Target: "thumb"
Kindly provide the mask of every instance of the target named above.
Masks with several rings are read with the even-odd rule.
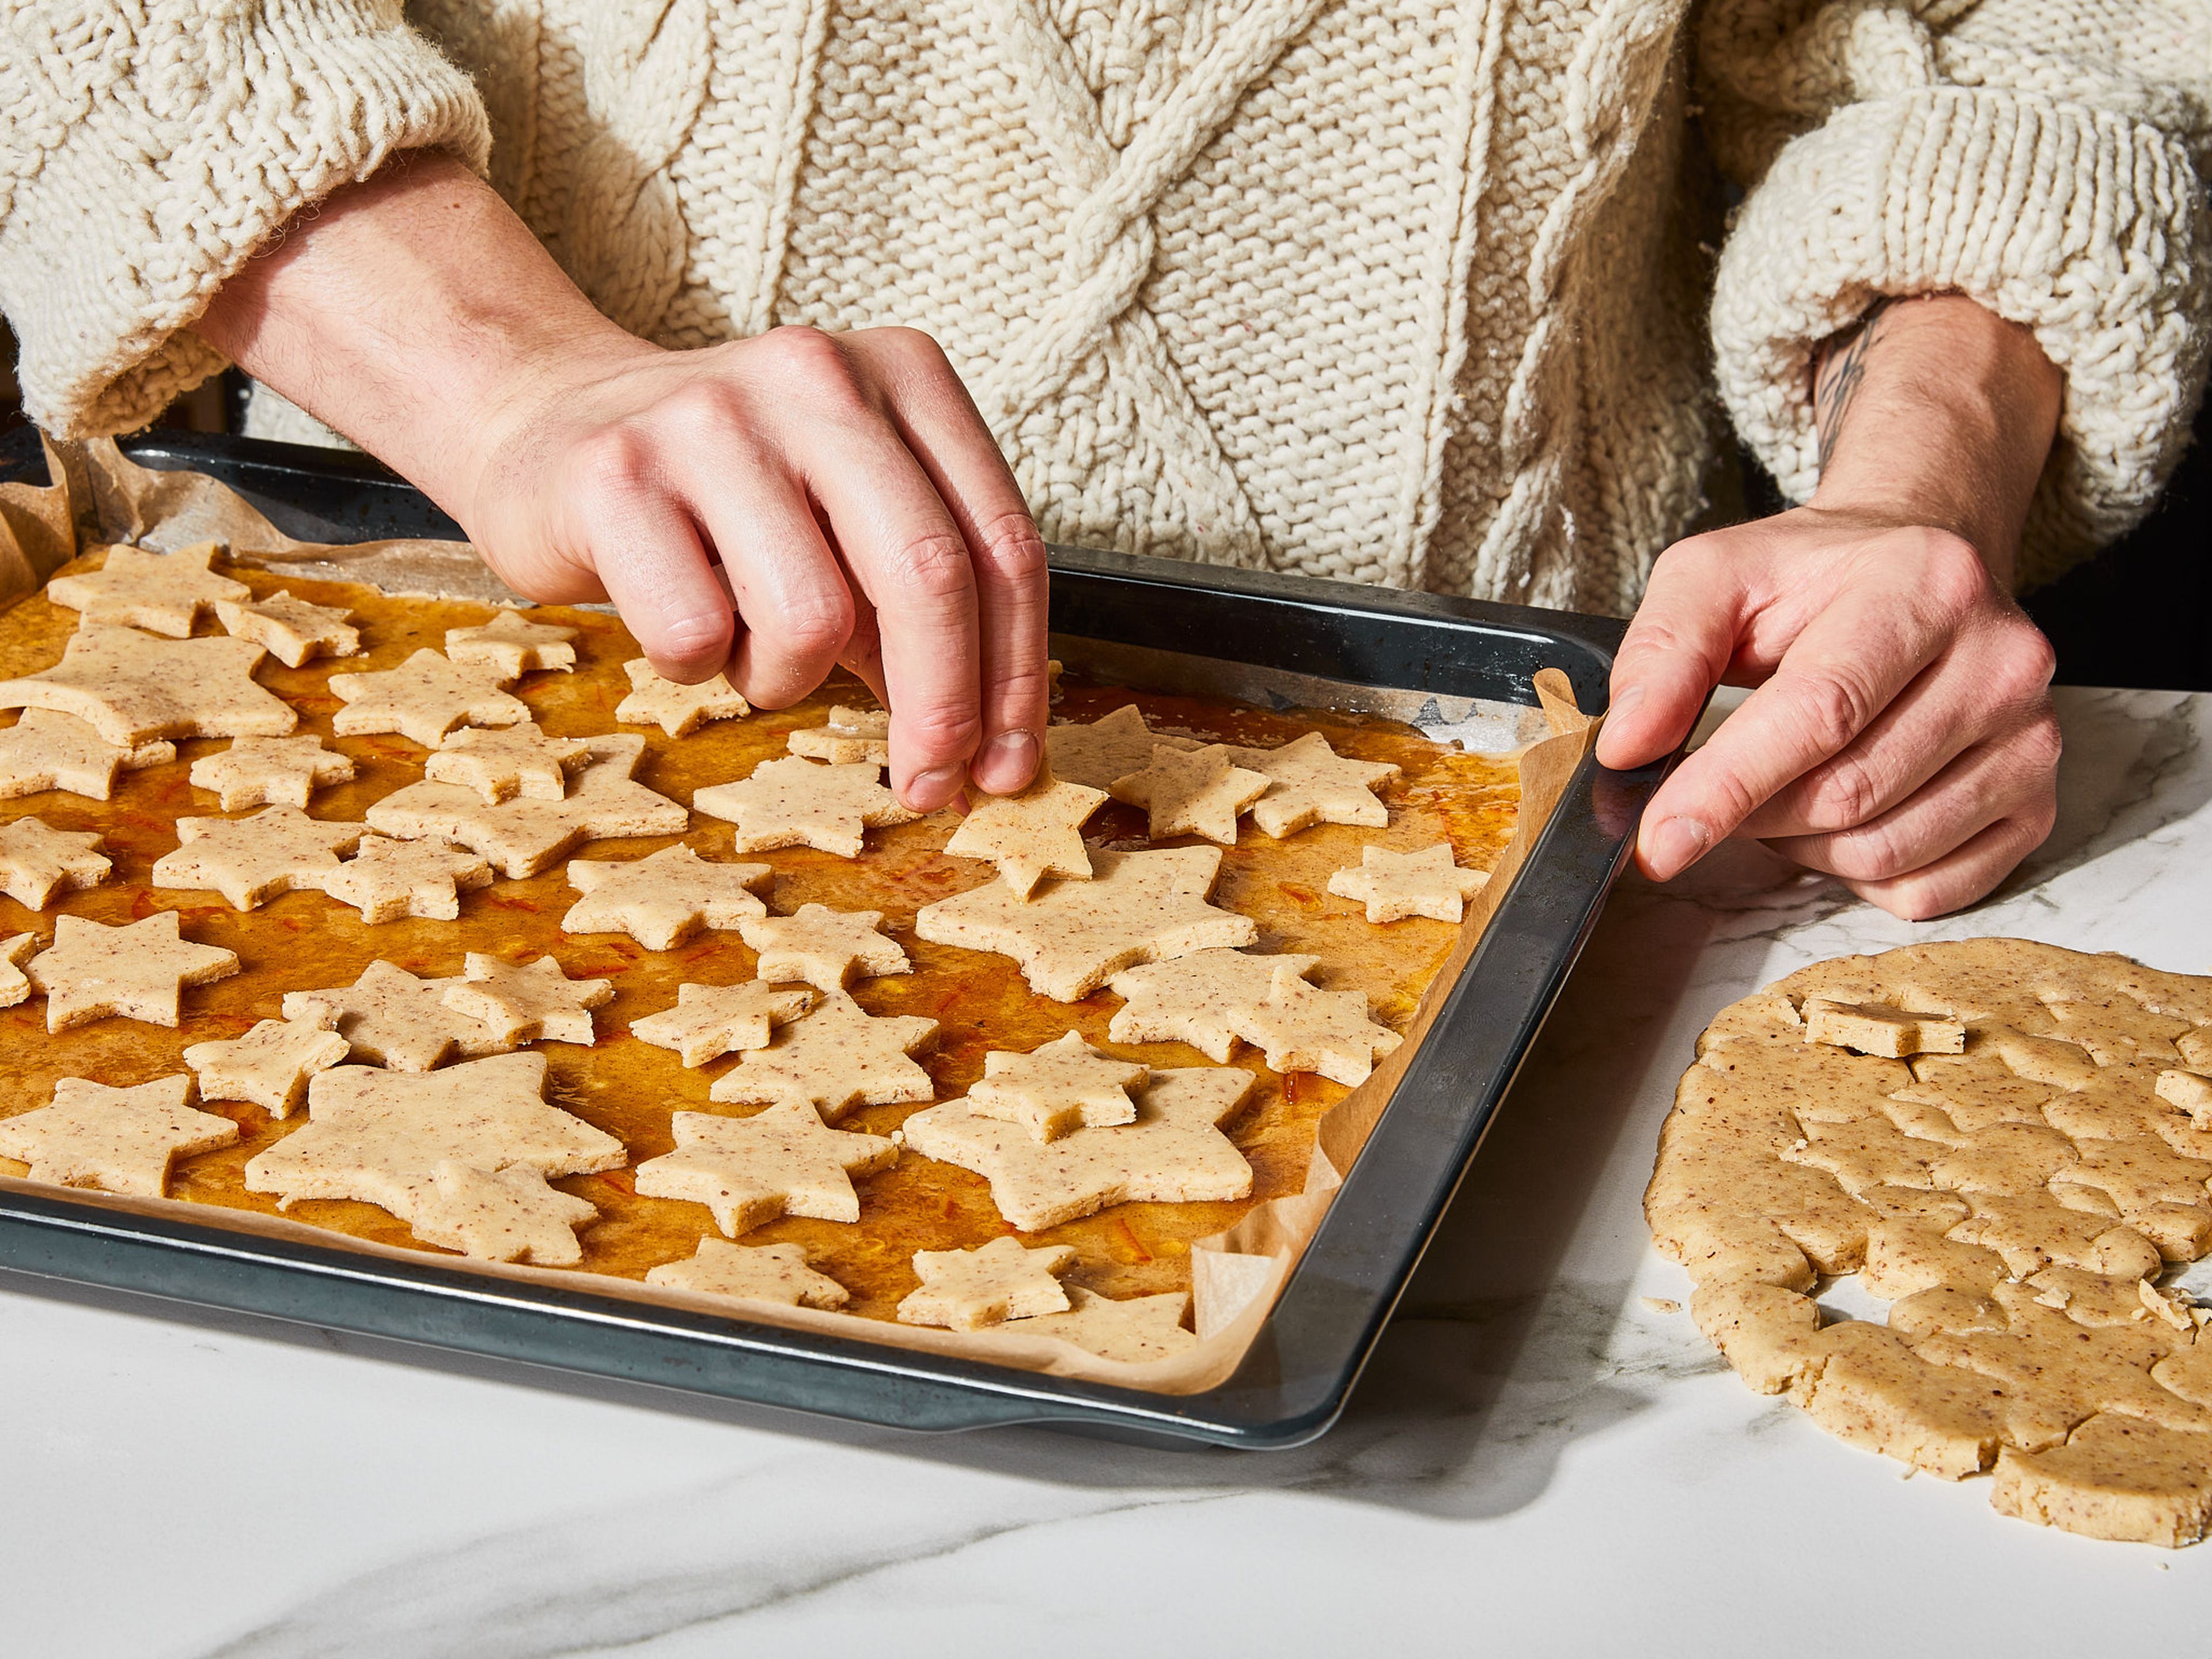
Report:
[[[1700,537],[1677,543],[1656,562],[1644,595],[1620,648],[1610,678],[1610,703],[1595,750],[1599,763],[1619,770],[1656,762],[1688,738],[1705,700],[1728,669],[1749,612],[1748,597],[1738,573],[1741,562],[1726,558],[1717,537]]]

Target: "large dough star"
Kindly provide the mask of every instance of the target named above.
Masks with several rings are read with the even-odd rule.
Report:
[[[271,806],[246,819],[187,817],[177,821],[182,845],[155,860],[151,872],[155,885],[174,890],[218,890],[235,909],[248,910],[276,896],[296,890],[321,890],[326,878],[339,870],[338,853],[352,851],[362,837],[362,826],[357,822],[328,822],[312,818],[291,806]]]
[[[246,585],[214,574],[210,568],[222,544],[211,540],[161,556],[117,546],[106,548],[103,566],[96,570],[58,576],[46,586],[46,596],[55,604],[79,611],[85,621],[131,626],[179,639],[189,637],[199,616],[219,602],[247,599],[251,592]]]
[[[752,892],[773,874],[772,866],[757,863],[714,863],[701,858],[690,846],[678,843],[640,860],[625,861],[572,860],[567,867],[568,884],[585,896],[562,918],[562,929],[569,933],[624,932],[650,950],[668,951],[703,929],[732,930],[748,918],[765,915],[765,903]]]
[[[29,1164],[28,1179],[46,1184],[92,1188],[112,1193],[152,1198],[162,1197],[173,1159],[234,1144],[240,1132],[234,1121],[191,1108],[193,1087],[191,1077],[180,1073],[125,1089],[74,1078],[58,1080],[51,1105],[0,1121],[0,1154]]]
[[[346,704],[332,718],[332,728],[339,736],[397,732],[427,748],[435,748],[449,731],[460,725],[509,726],[529,718],[528,707],[501,688],[501,677],[492,668],[459,665],[441,653],[424,647],[392,669],[331,676],[329,690]]]
[[[879,781],[879,768],[869,763],[824,764],[792,755],[760,763],[748,778],[699,789],[692,798],[695,809],[737,825],[732,847],[743,853],[804,845],[842,857],[857,858],[863,849],[864,829],[909,823],[921,816],[900,805],[892,792]]]
[[[787,1024],[772,1046],[744,1051],[738,1064],[713,1084],[709,1097],[721,1103],[805,1103],[833,1124],[858,1105],[925,1102],[935,1098],[935,1085],[927,1072],[909,1056],[936,1033],[937,1023],[923,1017],[871,1017],[842,990],[828,990],[816,1012]]]
[[[48,1031],[58,1032],[103,1017],[118,1016],[173,1028],[179,1024],[181,987],[206,983],[239,972],[240,959],[230,951],[182,939],[176,912],[164,909],[127,925],[112,926],[68,915],[57,918],[54,945],[31,960],[25,970],[33,985],[46,995]]]
[[[133,629],[86,622],[68,641],[59,664],[27,676],[0,682],[0,706],[45,708],[74,715],[91,725],[109,744],[130,750],[163,738],[282,736],[295,729],[298,716],[289,704],[252,681],[252,673],[266,654],[260,646],[234,638],[162,639]]]
[[[860,1204],[851,1177],[887,1169],[898,1158],[898,1145],[889,1138],[830,1129],[805,1101],[787,1101],[744,1120],[680,1110],[672,1119],[676,1150],[637,1165],[635,1188],[640,1195],[684,1200],[707,1205],[724,1234],[732,1237],[787,1214],[841,1222],[858,1221]]]

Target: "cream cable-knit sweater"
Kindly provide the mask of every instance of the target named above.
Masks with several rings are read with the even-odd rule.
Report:
[[[15,0],[0,27],[0,299],[19,336],[29,410],[65,434],[128,430],[222,363],[188,326],[219,285],[295,211],[405,147],[443,146],[485,171],[597,303],[623,326],[672,346],[702,344],[787,323],[921,325],[939,337],[974,389],[1049,538],[1511,599],[1622,611],[1700,504],[1712,382],[1742,437],[1794,496],[1815,482],[1809,354],[1876,295],[1958,289],[2033,329],[2067,377],[2062,436],[2032,526],[2024,578],[2043,580],[2141,509],[2182,444],[2204,368],[2209,289],[2203,171],[2212,157],[2212,9],[2201,0],[1714,0],[1692,19],[1686,0],[415,0],[404,21],[398,0]],[[1694,114],[1712,154],[1747,191],[1711,277],[1699,256]]]

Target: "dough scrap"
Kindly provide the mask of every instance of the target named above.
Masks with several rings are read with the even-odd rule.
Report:
[[[913,822],[921,816],[900,805],[893,793],[878,781],[879,769],[871,764],[823,764],[793,755],[760,763],[748,778],[698,789],[692,799],[694,809],[737,825],[732,844],[737,852],[756,852],[801,845],[846,858],[858,858],[864,847],[863,830]]]
[[[669,738],[684,738],[708,722],[748,715],[751,706],[720,673],[702,683],[687,685],[665,680],[642,657],[623,665],[633,690],[617,706],[615,717],[618,724],[659,725]]]
[[[2154,1091],[2159,1098],[2187,1114],[2197,1128],[2212,1128],[2212,1078],[2178,1068],[2160,1071]]]
[[[171,762],[176,757],[173,743],[158,741],[123,748],[108,743],[91,725],[72,714],[35,708],[24,710],[15,726],[0,731],[0,799],[11,799],[55,788],[101,800],[109,799],[117,773]]]
[[[572,671],[577,658],[572,641],[579,631],[573,628],[529,621],[517,610],[504,608],[487,624],[447,629],[445,635],[446,654],[453,662],[492,669],[505,681],[513,681],[528,672],[545,670]]]
[[[645,1276],[647,1283],[698,1294],[742,1301],[835,1310],[849,1302],[849,1292],[834,1279],[810,1267],[804,1248],[794,1243],[750,1247],[736,1245],[718,1238],[702,1237],[693,1257],[654,1267]]]
[[[914,929],[922,940],[1007,955],[1018,963],[1031,989],[1060,1001],[1078,1001],[1124,969],[1213,948],[1247,945],[1258,938],[1253,921],[1207,902],[1219,867],[1220,854],[1212,848],[1185,848],[1127,853],[1093,852],[1091,881],[1055,879],[1025,901],[998,881],[921,908]]]
[[[896,1162],[900,1148],[891,1139],[829,1128],[810,1104],[794,1099],[770,1106],[757,1115],[741,1119],[696,1112],[677,1111],[671,1120],[676,1150],[637,1165],[635,1188],[641,1195],[684,1200],[706,1205],[725,1236],[732,1237],[785,1215],[843,1222],[858,1221],[860,1204],[852,1177],[876,1173]]]
[[[323,1020],[348,1041],[355,1058],[397,1071],[428,1073],[453,1059],[500,1055],[518,1046],[527,1022],[510,1017],[495,1024],[445,1003],[445,994],[459,980],[425,980],[386,960],[371,961],[353,986],[287,993],[281,1009],[286,1019]]]
[[[353,780],[356,769],[351,757],[325,750],[319,735],[301,734],[278,738],[245,738],[234,739],[228,749],[193,761],[188,775],[191,785],[217,793],[222,810],[228,813],[262,805],[307,808],[313,789]]]
[[[163,909],[130,924],[112,926],[68,915],[58,918],[53,945],[31,959],[25,970],[32,984],[47,997],[47,1029],[51,1034],[106,1017],[123,1017],[173,1028],[179,1024],[181,989],[226,977],[240,971],[239,957],[230,951],[181,939],[177,912]]]
[[[1230,1016],[1237,1008],[1267,998],[1278,971],[1285,969],[1301,977],[1320,964],[1321,957],[1309,955],[1258,956],[1216,948],[1125,970],[1109,980],[1108,988],[1127,1000],[1109,1024],[1109,1039],[1121,1044],[1177,1041],[1190,1044],[1219,1064],[1229,1060],[1237,1039]]]
[[[810,990],[780,988],[756,980],[727,986],[680,983],[676,1006],[632,1020],[629,1033],[642,1042],[677,1052],[685,1067],[696,1067],[730,1053],[766,1048],[774,1030],[804,1016],[813,1005],[813,994]]]
[[[743,941],[758,953],[757,977],[771,982],[805,982],[826,992],[843,990],[858,978],[911,974],[912,965],[902,946],[879,933],[884,914],[878,911],[839,911],[818,903],[807,903],[789,917],[759,915],[740,918],[737,926]]]
[[[80,890],[102,884],[112,872],[112,860],[95,850],[101,843],[101,836],[93,832],[55,830],[37,817],[26,815],[0,827],[0,891],[31,910],[44,910],[57,894]]]
[[[332,728],[339,736],[396,732],[426,748],[435,749],[447,733],[461,725],[510,726],[530,717],[527,706],[502,689],[503,676],[481,666],[461,666],[434,650],[417,649],[402,664],[389,670],[331,675],[329,690],[345,704],[332,717]]]
[[[1079,1031],[1073,1031],[1026,1053],[993,1050],[984,1056],[984,1077],[971,1085],[967,1099],[974,1114],[1025,1127],[1037,1141],[1051,1141],[1078,1129],[1133,1123],[1137,1109],[1128,1091],[1142,1088],[1151,1073],[1145,1066],[1116,1060],[1091,1048]]]
[[[253,681],[252,675],[266,653],[259,645],[231,638],[162,639],[133,629],[87,622],[67,641],[60,663],[27,676],[0,682],[0,706],[41,708],[73,715],[93,726],[104,741],[132,750],[161,738],[283,736],[295,730],[299,719],[291,706]]]
[[[218,602],[250,598],[246,585],[214,574],[210,567],[222,550],[222,543],[208,541],[165,554],[151,554],[118,546],[106,547],[99,569],[57,576],[43,590],[52,603],[79,611],[86,622],[131,626],[177,639],[189,638],[198,618]]]
[[[1012,796],[994,797],[970,791],[970,809],[945,847],[946,854],[991,861],[1009,891],[1026,901],[1046,875],[1088,879],[1093,869],[1080,828],[1108,796],[1106,792],[1054,779],[1047,765],[1025,789]]]
[[[631,861],[572,860],[566,868],[568,883],[585,896],[562,917],[562,928],[568,933],[623,932],[650,950],[669,951],[703,929],[733,930],[747,919],[766,915],[766,906],[753,890],[772,877],[772,866],[753,863],[715,863],[701,858],[689,845],[679,844]]]
[[[1371,844],[1363,847],[1361,866],[1343,867],[1328,877],[1328,892],[1364,903],[1369,922],[1380,925],[1419,915],[1457,925],[1463,920],[1465,902],[1481,891],[1490,879],[1488,872],[1459,868],[1449,842],[1441,842],[1408,853],[1400,853]]]
[[[219,622],[229,635],[259,645],[289,667],[299,668],[318,655],[344,657],[360,653],[360,631],[350,624],[350,611],[316,605],[280,589],[267,598],[217,601],[215,607]]]
[[[419,1238],[483,1261],[529,1262],[544,1267],[572,1267],[582,1261],[582,1252],[575,1231],[597,1218],[599,1210],[588,1201],[552,1188],[538,1170],[517,1165],[489,1171],[447,1158],[434,1165],[428,1187],[416,1193],[410,1225]]]
[[[1042,1315],[1066,1312],[1072,1304],[1057,1277],[1075,1264],[1077,1251],[1067,1246],[1025,1247],[1015,1238],[1000,1237],[976,1249],[915,1252],[912,1264],[922,1284],[898,1304],[896,1316],[901,1323],[974,1330]]]
[[[1182,1325],[1190,1299],[1187,1292],[1170,1292],[1118,1300],[1079,1287],[1067,1287],[1070,1307],[1065,1313],[1041,1315],[1023,1322],[1021,1334],[1052,1337],[1105,1358],[1132,1364],[1150,1363],[1177,1356],[1197,1344],[1198,1337]]]
[[[523,964],[511,963],[498,957],[473,951],[466,953],[463,976],[446,982],[441,996],[445,1006],[526,1042],[550,1040],[590,1046],[597,1040],[592,1011],[613,1000],[611,980],[571,980],[550,954]]]
[[[51,1105],[0,1120],[0,1155],[27,1164],[32,1182],[150,1198],[162,1197],[173,1159],[234,1144],[240,1132],[232,1120],[192,1109],[193,1079],[182,1073],[125,1089],[74,1078],[58,1080]]]
[[[251,909],[281,894],[299,890],[322,890],[327,878],[339,869],[338,853],[354,851],[364,833],[360,823],[317,821],[291,806],[270,806],[245,819],[184,817],[176,824],[183,845],[156,860],[151,872],[154,885],[173,890],[218,890],[236,910]]]
[[[32,984],[23,969],[40,946],[38,936],[27,933],[0,939],[0,1007],[12,1007],[27,1000],[32,993]]]
[[[1254,825],[1277,839],[1322,823],[1382,829],[1389,823],[1389,810],[1373,792],[1377,786],[1400,775],[1401,769],[1394,763],[1365,761],[1338,755],[1323,735],[1316,731],[1273,749],[1231,748],[1234,764],[1264,775],[1270,787],[1249,809]]]
[[[1267,1065],[1277,1073],[1311,1072],[1351,1087],[1366,1081],[1376,1060],[1395,1049],[1403,1041],[1397,1033],[1370,1019],[1368,999],[1362,992],[1326,992],[1309,985],[1295,965],[1278,964],[1265,998],[1236,1006],[1229,1012],[1228,1023],[1237,1035],[1263,1050]]]
[[[1860,1053],[1893,1058],[1908,1058],[1923,1054],[1961,1054],[1965,1051],[1966,1027],[1942,1014],[1911,1012],[1885,1004],[1841,1002],[1808,996],[1801,1012],[1805,1023],[1805,1040],[1850,1048]]]
[[[1155,841],[1192,833],[1228,847],[1236,844],[1238,817],[1271,787],[1267,775],[1235,765],[1227,745],[1212,744],[1188,750],[1158,744],[1146,766],[1115,780],[1109,788],[1115,799],[1147,810],[1150,837]]]
[[[447,734],[425,761],[426,778],[473,789],[486,805],[495,805],[519,795],[543,800],[561,801],[568,793],[569,776],[590,760],[591,746],[583,739],[548,738],[532,720],[524,720],[499,731],[468,726]]]
[[[185,1048],[181,1057],[196,1075],[199,1093],[204,1099],[242,1101],[260,1106],[277,1119],[286,1118],[305,1101],[310,1079],[345,1060],[351,1044],[327,1023],[335,1017],[322,1012],[306,1018],[260,1021],[240,1038],[202,1042]]]
[[[323,877],[322,888],[331,897],[356,908],[365,924],[380,925],[404,918],[453,921],[459,915],[459,894],[488,886],[493,879],[492,866],[483,856],[436,836],[406,841],[371,834],[362,836],[355,856]]]
[[[823,1121],[834,1124],[858,1106],[932,1101],[936,1089],[927,1072],[909,1056],[937,1033],[937,1022],[915,1016],[870,1016],[843,990],[830,988],[814,1012],[787,1024],[772,1043],[743,1052],[738,1064],[714,1082],[709,1098],[724,1103],[793,1103],[807,1104]]]
[[[834,704],[823,727],[799,729],[787,735],[789,753],[835,764],[865,763],[883,767],[890,765],[889,714],[879,710],[860,710]]]
[[[1095,722],[1052,725],[1045,732],[1047,763],[1057,779],[1087,787],[1109,791],[1115,781],[1147,767],[1157,747],[1192,750],[1205,746],[1200,739],[1151,731],[1140,710],[1133,703],[1122,705]]]

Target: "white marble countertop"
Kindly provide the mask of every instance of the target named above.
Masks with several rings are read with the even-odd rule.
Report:
[[[1313,1447],[1282,1454],[1140,1450],[1030,1429],[933,1438],[865,1430],[404,1351],[331,1334],[196,1316],[0,1273],[0,1651],[43,1658],[234,1655],[510,1659],[578,1654],[1361,1652],[1383,1633],[1409,1650],[1664,1655],[2098,1653],[2117,1641],[2204,1652],[2212,1546],[2176,1553],[2087,1541],[1996,1516],[1983,1480],[1951,1486],[1847,1447],[1735,1381],[1682,1314],[1655,1312],[1643,1299],[1685,1297],[1686,1279],[1651,1252],[1638,1206],[1656,1133],[1696,1033],[1718,1006],[1808,960],[1927,939],[2009,933],[2198,972],[2212,963],[2212,696],[2075,691],[2061,697],[2068,745],[2057,832],[1991,903],[1931,927],[1899,923],[1751,847],[1731,847],[1675,888],[1623,884],[1340,1425]]]

